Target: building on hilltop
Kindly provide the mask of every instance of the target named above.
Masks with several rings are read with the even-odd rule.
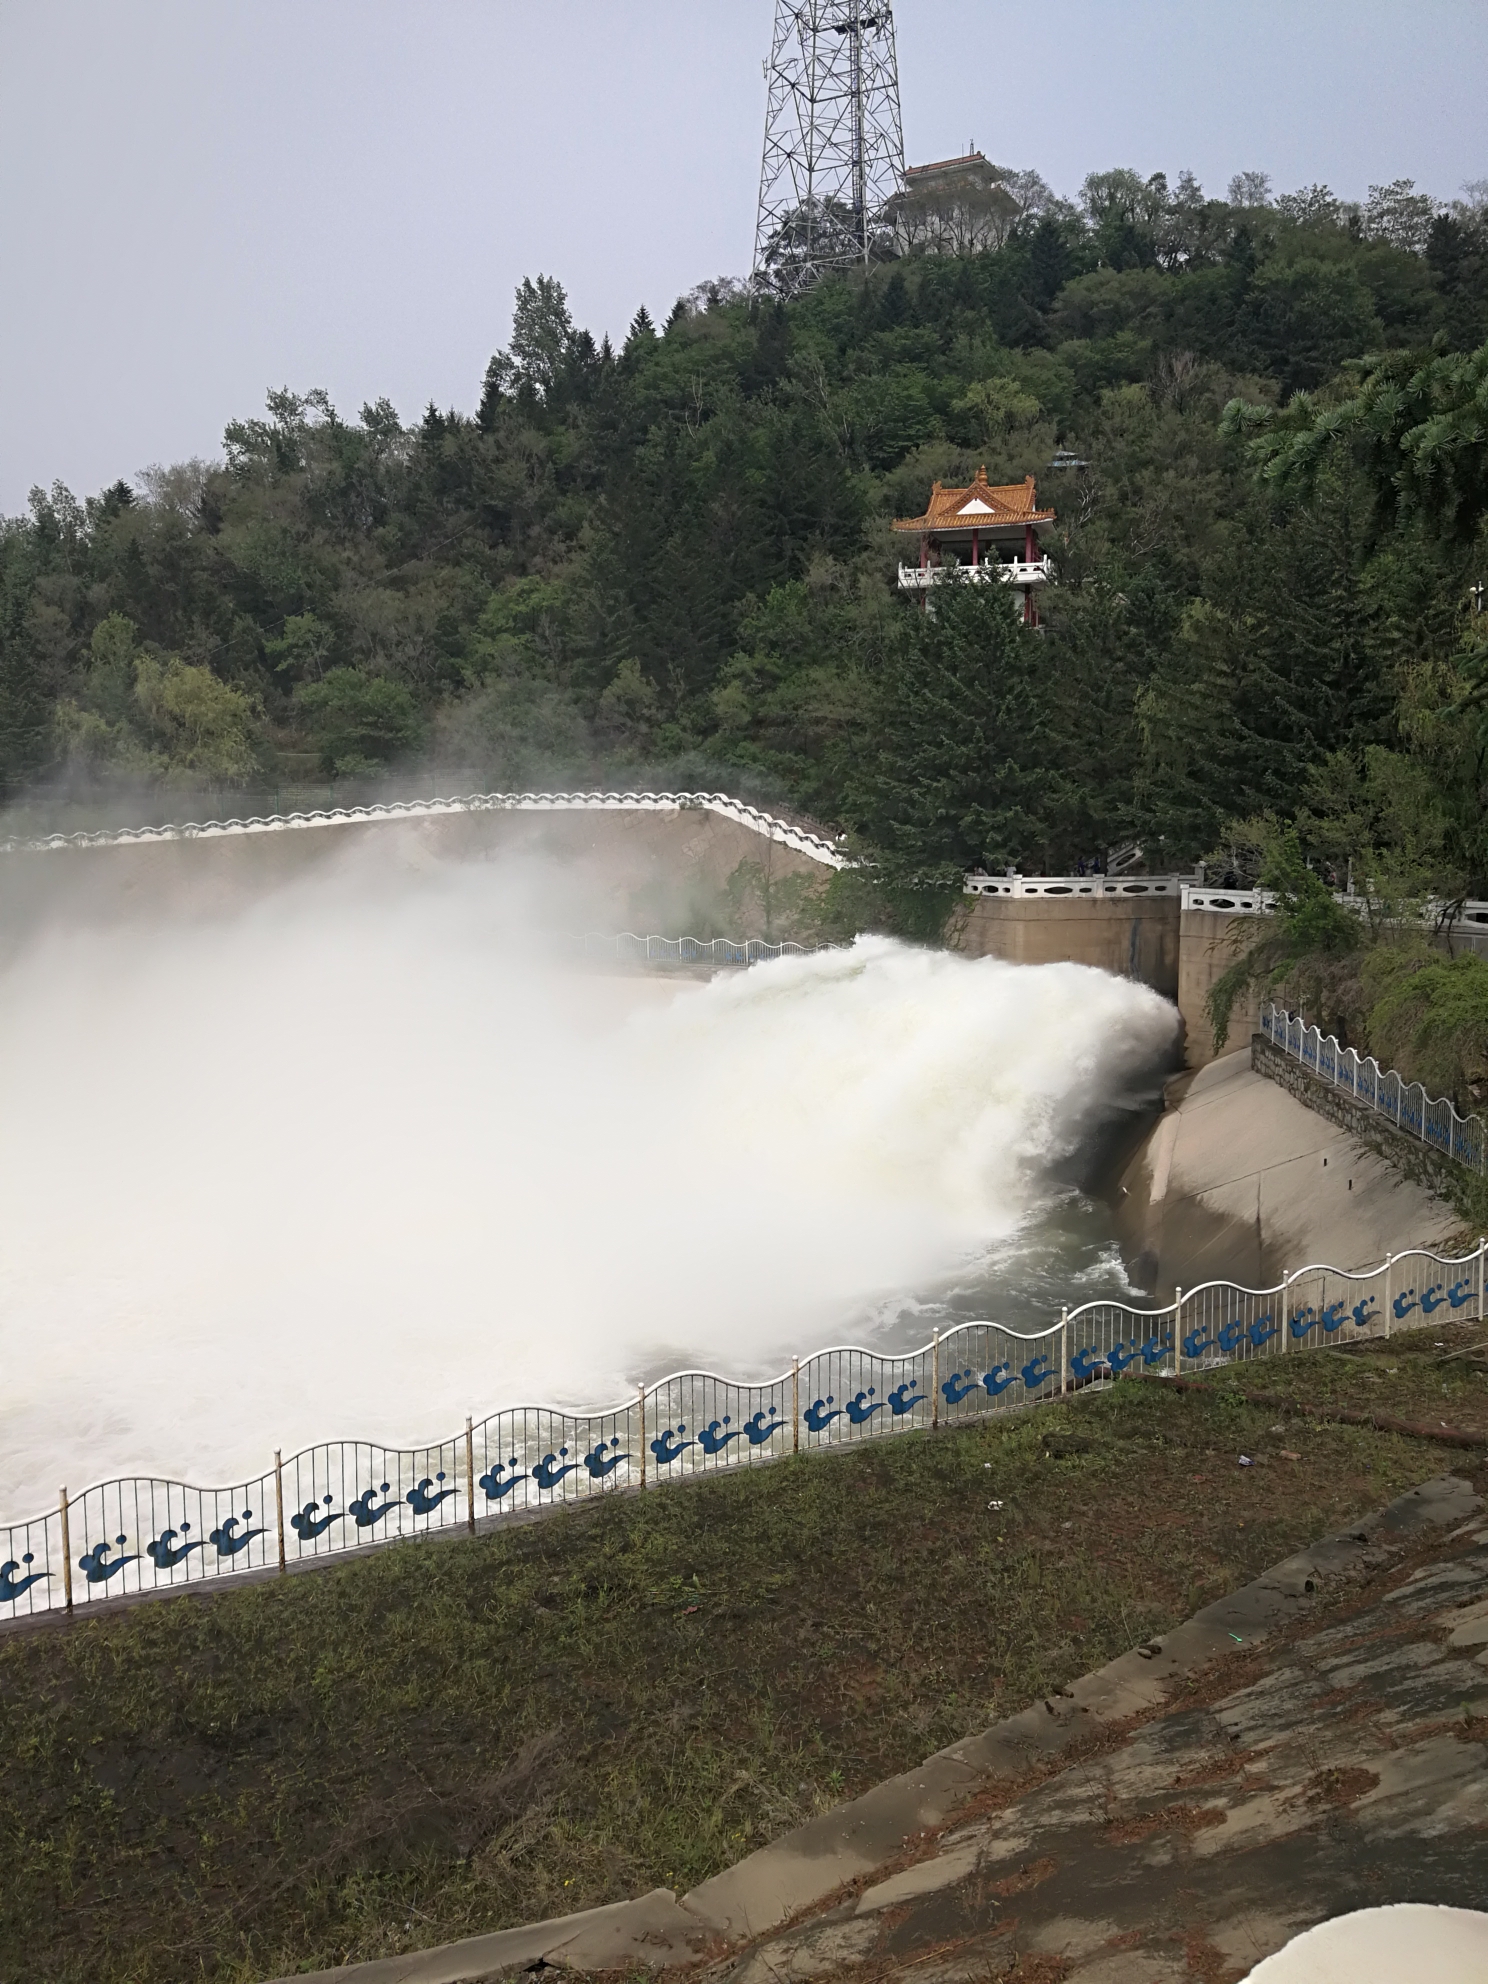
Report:
[[[1038,626],[1037,590],[1051,581],[1052,565],[1040,547],[1050,534],[1056,512],[1039,509],[1035,478],[1031,473],[1021,485],[989,486],[983,466],[969,487],[947,488],[935,481],[926,513],[919,518],[894,521],[893,530],[919,535],[919,564],[899,566],[899,590],[920,595],[926,605],[930,589],[954,572],[975,583],[1006,583],[1020,592],[1024,624]]]
[[[1005,183],[1007,175],[975,148],[960,157],[906,169],[902,188],[885,205],[885,219],[892,224],[895,251],[899,254],[973,254],[1001,247],[1022,215],[1022,205]]]

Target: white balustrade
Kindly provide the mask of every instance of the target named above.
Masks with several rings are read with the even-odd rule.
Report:
[[[996,582],[1027,588],[1052,583],[1052,562],[1046,557],[1035,561],[1015,561],[1005,563],[990,559],[977,565],[964,564],[949,566],[920,567],[901,564],[899,568],[899,588],[906,591],[922,591],[953,580],[984,584]]]
[[[1177,897],[1186,888],[1183,876],[1112,876],[1099,874],[1083,876],[1027,877],[1019,875],[997,876],[974,870],[964,878],[963,892],[970,895],[1009,898],[1136,899],[1156,897]]]

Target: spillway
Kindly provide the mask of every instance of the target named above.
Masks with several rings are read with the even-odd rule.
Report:
[[[1076,965],[1021,967],[912,948],[880,937],[703,981],[605,977],[575,966],[563,942],[565,876],[539,858],[391,866],[363,848],[261,893],[183,910],[142,897],[120,911],[34,918],[0,967],[0,1513],[26,1515],[52,1503],[57,1487],[142,1471],[207,1482],[264,1467],[274,1451],[341,1434],[410,1441],[453,1432],[467,1414],[521,1401],[596,1404],[683,1364],[756,1375],[828,1342],[919,1339],[935,1315],[987,1314],[1009,1321],[1120,1282],[1108,1238],[1069,1187],[1068,1164],[1108,1119],[1150,1090],[1175,1041],[1175,1009],[1142,986]]]

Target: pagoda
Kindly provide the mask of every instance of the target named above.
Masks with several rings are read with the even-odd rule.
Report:
[[[971,582],[1008,584],[1020,592],[1024,624],[1038,626],[1037,590],[1051,581],[1051,563],[1040,547],[1051,532],[1056,512],[1039,509],[1034,475],[1017,485],[988,485],[984,466],[967,488],[949,488],[936,481],[924,516],[894,522],[893,530],[919,535],[919,564],[899,566],[899,590],[920,594],[928,605],[929,590],[955,573]]]

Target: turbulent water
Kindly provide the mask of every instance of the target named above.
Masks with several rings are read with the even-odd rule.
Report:
[[[0,1511],[33,1514],[68,1486],[135,1471],[221,1481],[313,1440],[350,1435],[405,1442],[440,1436],[501,1403],[611,1401],[639,1380],[688,1364],[757,1375],[832,1341],[917,1341],[950,1316],[991,1315],[1020,1324],[1121,1280],[1102,1222],[1067,1182],[1069,1157],[1152,1083],[1177,1031],[1175,1010],[1143,987],[1078,966],[1008,967],[866,938],[851,948],[669,988],[574,969],[539,929],[552,919],[553,877],[514,862],[448,868],[391,882],[363,857],[241,908],[44,923],[7,962],[0,981]]]

